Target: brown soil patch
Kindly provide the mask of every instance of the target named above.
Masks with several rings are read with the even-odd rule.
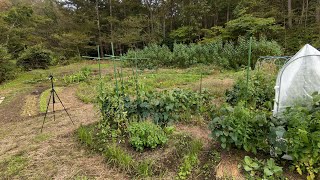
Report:
[[[180,132],[184,132],[189,134],[194,137],[202,141],[203,142],[205,147],[207,147],[211,144],[209,143],[213,140],[210,137],[210,133],[211,133],[209,129],[197,126],[188,126],[183,124],[179,124],[176,126],[176,130]]]
[[[216,168],[216,175],[217,179],[232,179],[243,180],[245,179],[243,175],[242,176],[241,171],[238,167],[238,165],[241,161],[241,157],[236,155],[236,154],[229,152],[225,153],[222,153],[221,156],[221,160],[217,167]]]
[[[10,179],[28,179],[32,178],[39,179],[72,179],[76,177],[87,176],[85,177],[100,179],[129,179],[124,175],[119,173],[115,170],[107,165],[101,157],[79,148],[77,141],[73,137],[74,131],[82,124],[89,124],[97,121],[99,116],[97,111],[92,104],[85,104],[76,99],[74,87],[64,88],[64,90],[60,97],[75,123],[75,126],[73,126],[65,111],[60,111],[56,112],[56,120],[54,121],[51,113],[49,114],[42,133],[40,133],[40,129],[43,119],[43,115],[38,115],[31,117],[22,117],[20,114],[23,104],[24,99],[28,99],[28,101],[34,101],[33,97],[29,97],[23,98],[23,95],[18,97],[4,108],[0,110],[2,112],[9,112],[11,116],[6,116],[0,113],[0,118],[2,122],[4,117],[10,117],[6,121],[0,128],[0,162],[19,154],[23,154],[27,159],[27,164],[21,172],[10,177]],[[18,119],[14,121],[11,119],[16,117]],[[10,111],[10,109],[18,109]]]
[[[16,96],[12,99],[10,103],[1,104],[0,109],[0,122],[3,123],[15,121],[19,121],[21,118],[19,113],[22,108],[24,104],[24,100],[25,92],[24,94],[20,94]]]

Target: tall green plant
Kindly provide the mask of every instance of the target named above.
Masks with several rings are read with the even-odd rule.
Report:
[[[247,108],[244,107],[244,103],[240,102],[237,106],[233,107],[226,105],[220,109],[216,116],[211,122],[209,127],[212,131],[211,135],[221,143],[221,148],[228,149],[234,146],[238,148],[242,148],[250,152],[257,153],[258,150],[266,152],[269,148],[267,137],[269,133],[269,124],[265,113],[261,112],[256,113]]]

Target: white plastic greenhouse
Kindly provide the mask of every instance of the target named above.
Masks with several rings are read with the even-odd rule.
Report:
[[[273,115],[276,116],[280,116],[285,109],[299,102],[307,100],[312,100],[312,93],[320,91],[320,52],[309,44],[307,44],[297,53],[283,66],[278,75],[275,88],[275,95]]]

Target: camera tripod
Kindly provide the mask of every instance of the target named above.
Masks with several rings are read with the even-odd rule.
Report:
[[[51,81],[51,87],[50,96],[47,104],[46,111],[43,121],[41,129],[41,133],[42,132],[46,117],[47,117],[48,110],[51,99],[52,96],[53,113],[54,120],[55,122],[55,111],[54,104],[56,103],[55,99],[55,95],[56,96],[63,107],[65,111],[70,119],[73,125],[74,125],[74,123],[70,115],[66,109],[64,105],[58,95],[54,88],[53,81],[53,76],[51,75],[50,74],[49,78]]]

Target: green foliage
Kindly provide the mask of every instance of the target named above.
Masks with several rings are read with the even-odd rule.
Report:
[[[79,83],[83,81],[86,81],[90,76],[92,70],[89,68],[85,67],[83,68],[78,72],[71,75],[65,75],[63,78],[65,83],[69,84],[74,83]]]
[[[281,29],[281,26],[277,25],[276,26],[275,19],[273,18],[262,18],[254,17],[253,15],[249,14],[244,14],[238,18],[227,22],[225,27],[222,31],[222,37],[228,39],[236,39],[240,36],[249,35],[265,35],[269,33],[269,34],[277,31]]]
[[[171,31],[170,36],[173,39],[178,41],[179,42],[188,43],[192,42],[198,38],[199,38],[199,28],[192,26],[183,26],[175,30]]]
[[[131,172],[133,168],[134,164],[134,161],[131,155],[129,154],[123,149],[115,144],[111,144],[110,146],[109,144],[104,152],[104,154],[108,162],[116,166],[122,170],[129,172]]]
[[[313,100],[313,104],[310,106],[296,106],[288,109],[284,114],[282,118],[282,121],[286,122],[286,130],[287,130],[284,134],[287,144],[287,154],[291,155],[293,159],[293,164],[295,165],[296,169],[299,174],[308,173],[308,179],[315,179],[320,170],[320,138],[319,140],[320,132],[320,111],[319,113],[320,105],[320,95],[314,93]]]
[[[136,164],[136,172],[138,177],[144,177],[142,178],[150,177],[152,176],[154,172],[152,171],[154,171],[153,167],[155,163],[154,161],[149,159],[144,159],[146,160],[139,161],[137,166]]]
[[[100,132],[102,136],[111,137],[109,136],[116,138],[116,137],[124,135],[126,131],[128,123],[127,114],[127,112],[125,108],[125,103],[123,99],[118,96],[115,92],[107,93],[104,90],[102,84],[100,84],[99,91],[98,101],[102,118],[99,124]]]
[[[15,68],[14,64],[9,61],[10,57],[8,53],[6,48],[0,45],[0,84],[5,81],[14,78],[15,74],[14,72]]]
[[[80,142],[85,144],[85,145],[90,147],[91,146],[93,145],[93,132],[91,128],[85,127],[81,125],[78,129],[77,132],[77,136]]]
[[[187,179],[189,175],[190,175],[192,170],[199,162],[198,155],[202,148],[202,144],[201,141],[195,140],[194,140],[190,142],[187,153],[183,158],[182,164],[180,165],[178,174],[176,177],[176,179]]]
[[[143,50],[129,51],[126,57],[129,58],[149,58],[145,59],[129,60],[128,65],[135,67],[144,68],[173,67],[180,67],[184,68],[192,66],[192,65],[201,63],[206,64],[212,64],[228,68],[238,69],[242,66],[247,65],[248,57],[249,39],[240,36],[236,42],[230,42],[219,39],[209,43],[203,44],[191,44],[187,45],[183,44],[174,44],[172,53],[166,46],[161,46],[153,45],[145,47]],[[262,37],[258,39],[253,38],[252,47],[253,62],[251,67],[254,67],[257,59],[261,56],[272,55],[282,55],[282,48],[274,41],[268,41],[266,38]]]
[[[22,170],[27,166],[28,160],[25,156],[21,155],[16,155],[11,157],[7,160],[4,163],[4,168],[3,170],[1,166],[0,169],[0,174],[2,178],[8,179],[12,179],[12,176],[17,175],[19,174],[21,170]]]
[[[243,74],[238,79],[232,89],[226,91],[226,101],[233,106],[237,104],[241,101],[246,101],[248,106],[249,106],[255,109],[264,109],[271,110],[274,96],[274,93],[273,84],[275,84],[275,77],[272,75],[268,73],[261,71],[251,71],[248,85],[247,82],[246,76],[247,75]]]
[[[225,149],[229,149],[230,147],[235,146],[238,148],[242,148],[249,152],[257,153],[257,150],[259,150],[267,152],[269,147],[267,139],[269,132],[269,125],[266,114],[262,112],[254,112],[249,109],[244,107],[244,103],[241,102],[233,108],[225,104],[219,111],[216,116],[211,122],[209,127],[212,132],[212,136],[221,143],[221,147]]]
[[[22,52],[20,57],[18,58],[17,65],[21,67],[26,70],[39,69],[46,69],[51,64],[52,58],[52,52],[43,48],[41,45],[37,45],[28,48]]]
[[[126,55],[126,58],[130,58],[125,62],[127,62],[129,66],[133,66],[133,67],[137,66],[140,68],[144,68],[153,69],[153,68],[170,66],[172,62],[172,54],[170,50],[167,46],[163,45],[163,46],[152,44],[150,45],[143,48],[145,49],[139,50],[129,50]],[[143,59],[138,59],[141,58]]]
[[[245,171],[248,179],[268,179],[273,180],[284,179],[282,174],[283,172],[282,167],[278,166],[272,158],[268,159],[266,160],[268,161],[261,160],[255,159],[257,158],[252,159],[251,157],[247,156],[246,155],[243,161],[241,166]]]
[[[77,88],[76,93],[77,98],[81,100],[83,102],[88,104],[89,103],[93,103],[97,102],[97,98],[96,98],[98,95],[96,89],[93,89],[93,84],[91,83],[86,82],[81,82]]]
[[[168,139],[166,134],[165,133],[162,128],[150,122],[146,121],[142,122],[139,122],[131,123],[128,128],[129,136],[129,141],[132,146],[138,151],[142,151],[146,148],[150,148],[153,149],[160,145],[162,145],[166,143]]]
[[[191,114],[190,115],[199,113],[200,112],[205,112],[209,107],[210,98],[208,93],[204,92],[201,94],[190,91],[178,89],[173,90],[167,90],[159,92],[151,92],[147,93],[143,92],[142,91],[138,98],[132,99],[127,96],[124,97],[125,106],[128,117],[132,118],[135,117],[139,119],[145,119],[151,117],[155,123],[163,127],[172,122],[180,120],[183,116],[180,115],[187,112]]]

